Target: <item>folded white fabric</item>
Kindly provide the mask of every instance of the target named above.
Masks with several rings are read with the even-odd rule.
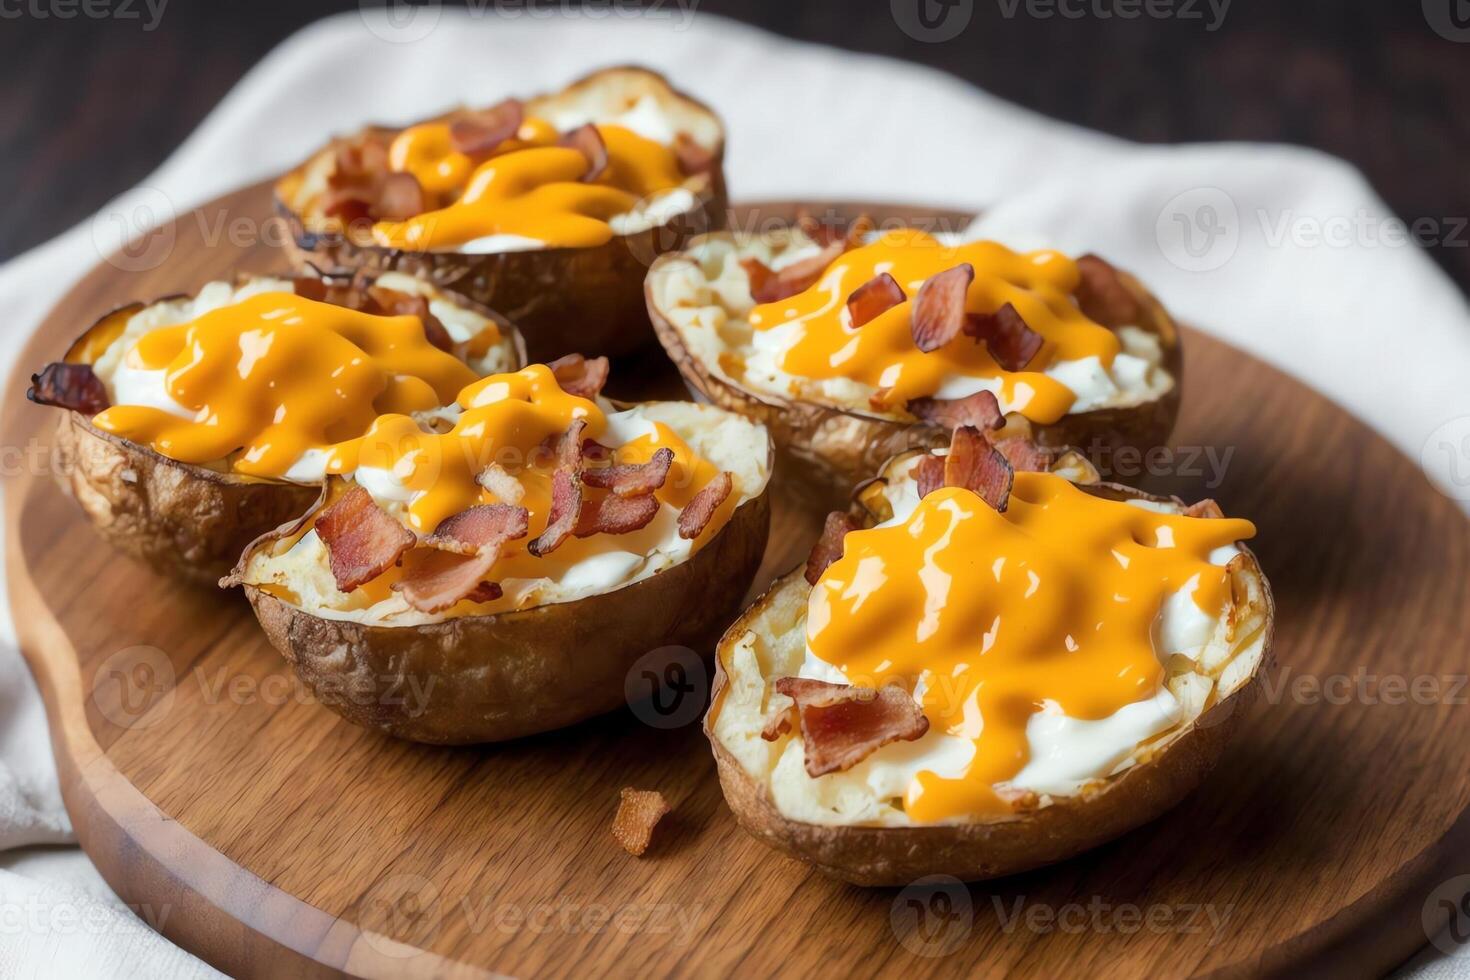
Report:
[[[1378,428],[1411,457],[1439,467],[1448,487],[1470,500],[1470,477],[1455,485],[1455,464],[1470,472],[1470,309],[1446,276],[1398,231],[1391,214],[1353,168],[1310,150],[1252,145],[1143,147],[1047,120],[923,67],[787,41],[708,15],[661,9],[635,20],[600,5],[603,15],[503,18],[426,6],[396,22],[369,8],[315,24],[283,43],[252,71],[156,173],[89,222],[0,268],[0,303],[8,312],[0,339],[0,367],[7,375],[25,338],[77,275],[119,242],[119,228],[186,209],[298,162],[327,132],[346,131],[368,121],[408,121],[459,102],[484,103],[505,95],[554,88],[602,64],[641,63],[659,70],[716,108],[728,123],[728,180],[736,199],[870,199],[986,210],[974,231],[1016,244],[1098,252],[1139,274],[1179,316],[1295,374]],[[18,662],[7,610],[0,617],[8,643],[0,671],[0,849],[69,840],[36,689]],[[44,918],[14,934],[0,928],[0,976],[213,976],[213,972],[145,931],[104,928],[61,936]],[[19,854],[0,862],[53,879],[47,883],[0,871],[0,911],[25,902],[78,907],[108,893],[98,878],[75,894],[54,883],[61,857]]]

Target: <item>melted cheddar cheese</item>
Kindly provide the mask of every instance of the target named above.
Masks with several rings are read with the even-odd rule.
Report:
[[[1106,369],[1122,348],[1117,334],[1086,317],[1072,299],[1081,278],[1075,261],[1051,249],[1020,254],[990,240],[949,247],[917,229],[885,231],[876,240],[839,256],[812,286],[793,297],[756,306],[749,314],[750,325],[761,334],[781,327],[793,332],[779,362],[786,373],[808,379],[848,378],[882,390],[883,403],[898,408],[910,399],[935,396],[946,381],[957,376],[995,380],[999,399],[1036,423],[1051,424],[1067,414],[1078,397],[1069,387],[1044,372],[1050,364],[1094,358]],[[976,271],[967,294],[966,312],[989,315],[1009,302],[1045,343],[1023,372],[1004,372],[981,343],[963,334],[935,351],[923,352],[912,342],[911,304],[926,278],[966,262]],[[885,271],[897,281],[908,299],[853,331],[845,304],[854,290]]]
[[[852,683],[874,687],[896,682],[918,697],[933,730],[974,741],[974,757],[958,779],[922,770],[907,788],[903,807],[914,822],[931,822],[1010,809],[993,788],[1015,777],[1028,762],[1027,722],[1047,704],[1076,719],[1100,719],[1157,694],[1165,678],[1150,632],[1167,597],[1185,590],[1204,613],[1219,617],[1232,600],[1228,572],[1209,561],[1211,551],[1255,535],[1252,523],[1237,519],[1202,519],[1158,512],[1093,496],[1052,474],[1018,473],[1007,511],[1000,514],[969,490],[946,488],[930,493],[906,519],[846,535],[843,557],[828,568],[810,595],[806,629],[809,654],[840,670]]]
[[[110,407],[92,419],[98,428],[151,448],[170,459],[197,464],[228,460],[235,473],[280,480],[304,454],[361,435],[379,414],[429,411],[445,404],[477,376],[461,360],[429,343],[422,322],[415,316],[377,316],[283,292],[264,292],[204,314],[189,322],[159,328],[144,334],[124,356],[123,368],[134,371],[161,372],[167,395],[188,417],[155,406],[122,404]]]
[[[579,150],[557,145],[559,134],[548,122],[534,117],[525,120],[515,138],[503,142],[488,159],[478,161],[452,147],[449,123],[427,123],[402,130],[388,149],[392,169],[413,174],[439,207],[401,222],[377,222],[372,235],[381,245],[419,251],[454,247],[486,236],[506,235],[533,240],[549,247],[591,247],[607,243],[614,235],[609,219],[633,211],[641,199],[681,186],[684,178],[673,149],[612,123],[597,126],[608,153],[608,166],[594,181],[583,180],[591,164]]]

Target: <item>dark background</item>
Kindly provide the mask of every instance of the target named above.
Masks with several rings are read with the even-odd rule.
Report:
[[[1470,91],[1470,40],[1450,41],[1429,26],[1435,3],[1442,20],[1456,10],[1470,29],[1470,2],[1449,0],[1232,0],[1219,30],[1208,32],[1209,6],[1199,0],[1200,19],[1039,18],[1004,14],[1011,0],[974,0],[971,23],[953,40],[921,43],[898,28],[887,0],[680,0],[683,7],[735,17],[792,37],[928,63],[1048,115],[1140,141],[1275,140],[1317,147],[1356,163],[1394,210],[1408,222],[1427,218],[1430,239],[1448,238],[1470,210],[1470,115],[1461,104]],[[154,31],[141,0],[131,0],[138,19],[57,19],[55,4],[82,0],[0,0],[0,185],[8,189],[0,223],[0,259],[12,256],[81,220],[155,168],[255,61],[296,28],[333,11],[358,9],[354,0],[169,0]],[[1470,232],[1431,246],[1463,288],[1470,288]]]

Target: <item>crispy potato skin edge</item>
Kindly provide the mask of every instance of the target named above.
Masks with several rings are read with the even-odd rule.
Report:
[[[766,424],[781,455],[795,463],[794,469],[802,475],[802,496],[821,507],[842,509],[853,486],[878,471],[889,458],[909,448],[940,448],[949,444],[950,432],[940,426],[880,418],[851,410],[759,394],[714,376],[688,348],[679,331],[654,301],[652,284],[660,265],[681,260],[680,252],[661,256],[650,271],[644,297],[656,335],[696,397]],[[1165,443],[1177,420],[1183,383],[1182,348],[1178,328],[1159,302],[1130,274],[1120,273],[1121,279],[1146,310],[1144,327],[1160,337],[1164,354],[1163,366],[1174,379],[1174,386],[1161,399],[1130,408],[1104,409],[1066,416],[1050,426],[1032,425],[1032,438],[1041,445],[1059,449],[1074,447],[1095,458],[1094,448],[1135,447],[1141,452]]]
[[[626,673],[641,657],[664,646],[686,646],[705,653],[735,612],[761,561],[769,527],[768,491],[740,506],[723,529],[689,560],[625,588],[580,600],[488,616],[471,616],[415,627],[378,627],[317,617],[247,584],[245,590],[270,641],[325,704],[351,722],[404,739],[439,744],[465,744],[506,740],[560,728],[612,710],[625,703]]]
[[[84,415],[66,410],[58,420],[55,443],[57,480],[75,498],[100,535],[111,544],[161,573],[199,584],[212,585],[235,564],[244,548],[262,534],[304,513],[319,496],[318,488],[248,481],[234,476],[171,460],[149,449],[96,429]]]
[[[341,235],[308,230],[304,219],[277,196],[274,207],[290,232],[287,248],[289,259],[298,269],[310,266],[325,272],[404,272],[459,293],[504,315],[521,329],[532,361],[547,361],[570,352],[618,357],[648,345],[653,339],[643,295],[643,281],[650,265],[663,253],[684,248],[696,235],[725,228],[728,222],[728,198],[723,170],[724,146],[723,138],[715,153],[709,181],[692,208],[660,226],[626,236],[616,236],[603,246],[581,249],[562,248],[480,255],[451,252],[411,252],[354,242]],[[602,70],[568,86],[568,90],[597,84],[602,75],[638,69],[616,68]],[[715,117],[714,110],[670,85],[673,94]]]
[[[864,886],[905,885],[925,875],[947,874],[970,882],[1006,876],[1070,858],[1159,817],[1197,786],[1215,764],[1258,692],[1261,677],[1271,662],[1275,612],[1270,586],[1251,552],[1263,589],[1266,611],[1264,647],[1252,679],[1205,712],[1163,752],[1105,781],[1082,796],[1057,798],[1052,806],[997,822],[921,827],[850,827],[807,824],[782,816],[765,786],[753,779],[717,739],[711,726],[728,682],[723,652],[747,631],[747,620],[779,590],[802,577],[801,567],[782,577],[729,628],[717,647],[711,703],[703,728],[711,744],[726,801],[744,830],[788,856],[810,863],[832,877]],[[1164,499],[1108,484],[1105,495]]]

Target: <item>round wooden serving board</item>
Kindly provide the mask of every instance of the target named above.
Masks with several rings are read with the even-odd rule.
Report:
[[[1157,976],[1272,973],[1309,967],[1374,973],[1402,960],[1454,909],[1470,859],[1466,639],[1470,634],[1470,539],[1463,514],[1381,438],[1300,383],[1205,335],[1188,333],[1185,401],[1167,477],[1142,482],[1193,499],[1207,494],[1258,525],[1257,549],[1277,593],[1277,667],[1224,761],[1200,789],[1164,818],[1071,862],[1005,881],[970,886],[867,890],[835,883],[747,838],[724,806],[697,712],[708,677],[694,664],[650,703],[556,734],[479,749],[429,748],[356,729],[310,699],[263,637],[241,596],[179,587],[106,548],[48,475],[44,450],[55,413],[23,401],[24,380],[99,314],[126,301],[188,290],[240,267],[262,272],[281,264],[277,248],[231,245],[270,214],[265,185],[240,191],[177,219],[140,257],[99,265],[59,304],[22,354],[2,412],[6,446],[32,449],[5,493],[8,590],[25,654],[45,696],[65,799],[82,844],[115,890],[168,937],[233,975],[460,976],[810,974]],[[624,854],[608,834],[620,787],[659,788],[675,807],[643,860]],[[806,554],[818,518],[780,495],[759,587]],[[682,391],[656,349],[614,370],[614,394],[654,397]],[[875,214],[963,219],[947,212],[875,208]],[[1223,483],[1204,486],[1223,461]],[[771,204],[753,219],[791,210]]]

